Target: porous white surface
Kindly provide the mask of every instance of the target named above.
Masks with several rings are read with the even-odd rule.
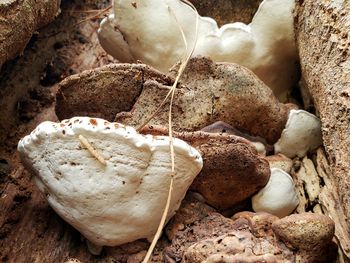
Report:
[[[272,214],[281,218],[285,216],[290,215],[297,206],[299,202],[295,188],[293,180],[289,174],[278,168],[271,168],[271,173],[270,178],[268,182],[264,188],[260,190],[257,194],[252,197],[252,207],[255,212],[267,212]]]
[[[290,158],[292,158],[296,156],[300,157],[304,157],[308,151],[313,150],[322,145],[322,140],[321,123],[319,119],[314,115],[306,111],[302,110],[291,110],[289,114],[285,129],[282,132],[280,139],[274,144],[275,153],[281,153],[285,155]]]
[[[294,6],[294,0],[264,0],[261,4],[251,23],[247,25],[238,22],[224,25],[220,29],[214,19],[206,17],[199,17],[198,30],[198,37],[194,55],[207,56],[217,62],[233,62],[247,67],[256,73],[274,92],[276,96],[282,100],[286,100],[287,92],[293,85],[293,80],[297,79],[296,63],[298,59],[295,44],[292,13]],[[177,61],[183,58],[186,51],[181,34],[180,26],[183,30],[188,44],[188,50],[192,49],[195,40],[196,18],[195,12],[187,5],[179,0],[150,0],[144,1],[122,0],[114,0],[114,14],[104,19],[99,30],[100,43],[105,50],[122,62],[130,62],[134,60],[140,60],[166,73]],[[131,54],[132,59],[126,59],[125,53]]]
[[[45,194],[50,205],[60,216],[83,234],[88,240],[97,245],[115,246],[142,238],[150,238],[155,234],[164,209],[169,189],[171,165],[169,146],[169,137],[163,136],[139,135],[134,128],[115,123],[110,123],[102,119],[83,117],[76,117],[59,123],[43,122],[29,135],[20,140],[18,147],[22,160],[26,166],[35,173],[35,181],[41,191]],[[175,213],[188,188],[202,167],[202,159],[198,151],[179,139],[174,139],[176,174],[174,178],[174,186],[168,219]],[[79,141],[78,135],[83,135],[106,161],[106,165],[101,164]]]

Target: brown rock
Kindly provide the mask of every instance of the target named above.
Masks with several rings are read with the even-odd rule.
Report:
[[[254,212],[239,212],[241,213],[237,213],[231,218],[234,220],[241,219],[239,218],[244,218],[248,220],[250,225],[252,226],[252,230],[255,237],[261,237],[272,236],[273,234],[271,227],[273,222],[280,219],[278,217],[268,213],[262,212],[252,213]]]
[[[293,257],[290,251],[290,259],[284,258],[280,250],[276,246],[265,239],[256,238],[250,231],[234,231],[216,238],[208,239],[198,242],[188,248],[184,254],[183,262],[190,263],[199,263],[203,262],[218,263],[229,263],[236,262],[245,263],[264,262],[268,263],[283,262],[293,262]]]
[[[206,217],[211,213],[217,212],[215,209],[207,205],[198,197],[196,193],[189,192],[186,196],[181,205],[179,209],[166,228],[166,234],[169,240],[173,240],[178,232],[183,231],[185,227],[194,223],[201,220]]]
[[[201,16],[208,16],[214,18],[217,22],[219,26],[221,26],[227,23],[238,22],[242,22],[248,24],[250,23],[262,0],[246,0],[242,1],[220,0],[215,1],[207,0],[190,0],[194,5]]]
[[[265,186],[269,179],[270,175],[270,170],[268,162],[262,156],[258,154],[255,148],[247,143],[237,142],[235,137],[222,135],[211,135],[208,141],[196,147],[201,153],[205,164],[202,170],[192,184],[191,189],[200,193],[204,196],[209,204],[219,209],[227,209],[246,199]]]
[[[272,224],[272,228],[277,237],[281,239],[284,243],[288,245],[293,249],[297,249],[297,262],[331,262],[329,257],[333,256],[330,250],[335,248],[332,245],[332,239],[334,235],[334,230],[335,226],[333,221],[327,216],[310,213],[303,213],[301,214],[294,214],[276,221]]]
[[[294,214],[286,217],[275,222],[272,227],[275,234],[281,239],[288,243],[294,248],[309,250],[319,245],[329,245],[333,237],[334,233],[334,222],[327,216],[310,213],[303,213],[301,214]]]
[[[58,117],[61,120],[70,118],[74,116],[86,116],[103,118],[110,121],[113,121],[117,113],[123,111],[129,111],[142,90],[145,79],[152,80],[165,85],[171,85],[172,79],[144,64],[111,64],[106,66],[102,67],[97,70],[87,70],[80,74],[71,76],[62,81],[56,99],[57,100],[55,109]]]
[[[294,262],[294,257],[293,252],[282,243],[277,240],[271,229],[271,223],[278,219],[271,215],[264,213],[259,213],[243,212],[233,216],[234,220],[226,218],[216,213],[208,213],[208,215],[200,218],[190,224],[185,224],[183,228],[177,232],[172,240],[172,244],[164,252],[173,260],[185,262]],[[181,210],[177,213],[182,214]]]
[[[187,142],[201,153],[204,163],[203,168],[192,184],[191,189],[198,192],[203,195],[207,203],[218,209],[226,209],[231,207],[246,199],[265,186],[269,179],[270,173],[269,165],[265,158],[258,154],[257,150],[248,140],[234,135],[220,134],[215,134],[203,132],[184,132],[180,133],[174,132],[174,136]],[[143,133],[162,134],[167,134],[167,130],[158,126],[144,128]]]
[[[273,151],[273,147],[267,143],[265,139],[260,137],[252,136],[245,132],[237,129],[226,123],[221,121],[218,121],[214,123],[201,129],[201,131],[212,133],[217,133],[234,135],[245,138],[251,142],[253,142],[256,148],[266,154],[266,152],[271,152]]]
[[[336,204],[333,208],[327,209],[332,218],[337,218],[336,230],[342,249],[350,262],[350,226],[349,222],[350,214],[350,141],[349,133],[350,121],[350,44],[349,34],[350,14],[350,1],[329,1],[325,0],[305,1],[297,0],[295,14],[295,28],[303,78],[308,89],[314,101],[316,109],[321,118],[323,139],[330,166],[329,181],[333,184],[328,187],[333,188],[328,197]]]
[[[216,63],[206,58],[198,57],[191,59],[184,73],[181,78],[181,82],[184,86],[178,88],[174,101],[173,128],[179,131],[189,131],[198,130],[217,121],[223,121],[238,129],[245,130],[251,134],[260,136],[266,139],[270,144],[278,140],[286,122],[290,106],[278,102],[270,89],[249,70],[237,64],[223,63]],[[143,90],[129,114],[120,114],[118,120],[128,125],[137,126],[145,122],[150,115],[154,113],[169,91],[169,87],[149,81],[144,84]],[[167,125],[169,105],[166,104],[149,124],[152,125]],[[178,64],[170,73],[176,76]]]
[[[288,262],[296,262],[307,263],[319,262],[324,263],[333,262],[336,248],[332,243],[334,231],[334,223],[326,216],[309,213],[297,214],[280,219],[267,213],[240,212],[233,216],[231,221],[215,213],[210,213],[206,216],[197,217],[197,220],[191,222],[191,224],[185,224],[183,228],[176,233],[172,239],[172,243],[166,250],[171,259],[184,262]],[[222,224],[222,229],[218,226]]]
[[[2,0],[0,3],[0,69],[4,62],[15,57],[18,53],[22,52],[33,34],[37,29],[47,24],[53,20],[59,12],[60,0],[54,0],[50,1],[42,0],[26,0],[22,1],[16,0]]]
[[[217,237],[235,229],[236,226],[232,220],[224,217],[218,213],[213,212],[209,212],[206,216],[199,219],[190,224],[186,224],[173,235],[172,244],[164,250],[164,253],[170,258],[178,262],[182,259],[184,251],[190,246],[196,242],[208,238]],[[170,221],[169,227],[172,227],[172,223]],[[191,209],[190,205],[187,209]],[[181,209],[178,213],[181,213]]]
[[[205,58],[192,58],[181,80],[182,86],[177,87],[173,109],[173,126],[176,131],[191,131],[198,130],[215,122],[221,120],[239,129],[244,130],[253,135],[257,135],[266,139],[270,144],[278,140],[285,125],[290,107],[289,105],[279,103],[273,95],[271,90],[250,71],[243,67],[235,64],[215,63]],[[113,122],[115,113],[123,110],[127,110],[133,105],[130,111],[117,114],[116,121],[136,127],[145,123],[148,119],[158,108],[169,91],[172,79],[151,68],[147,68],[148,74],[140,75],[134,67],[145,68],[146,66],[131,64],[123,64],[101,68],[71,77],[66,81],[62,82],[61,94],[57,98],[56,110],[60,119],[72,117],[80,112],[93,117],[101,117]],[[150,123],[150,125],[167,125],[168,119],[169,104],[167,102]],[[176,73],[175,68],[172,73],[173,77]],[[92,81],[92,76],[98,81]]]

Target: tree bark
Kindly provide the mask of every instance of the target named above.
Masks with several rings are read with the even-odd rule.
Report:
[[[23,51],[30,39],[32,35],[38,28],[42,27],[52,21],[59,12],[60,0],[45,1],[41,0],[37,1],[33,0],[26,0],[22,1],[16,0],[2,0],[0,3],[0,67],[6,61],[15,57],[18,53]]]
[[[330,179],[337,189],[333,194],[334,208],[327,210],[332,218],[338,218],[339,222],[336,226],[339,240],[342,248],[347,257],[350,257],[350,226],[349,222],[350,216],[350,29],[350,1],[308,0],[297,0],[295,12],[295,25],[303,78],[314,100],[315,105],[321,119],[324,144],[330,165]]]

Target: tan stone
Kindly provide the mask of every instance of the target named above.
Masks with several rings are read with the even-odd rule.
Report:
[[[209,214],[196,221],[184,226],[183,230],[179,231],[172,241],[172,245],[166,249],[170,255],[178,255],[175,259],[180,260],[182,257],[182,262],[207,262],[205,263],[220,262],[292,262],[310,263],[323,262],[333,262],[336,248],[332,242],[334,230],[334,222],[326,216],[308,213],[293,215],[280,219],[267,213],[240,212],[232,217],[232,222],[215,214]],[[213,235],[213,226],[220,222],[225,225],[226,233],[219,231]],[[174,252],[175,248],[180,248],[180,252]],[[232,227],[226,227],[228,223]],[[214,224],[208,220],[213,220]],[[189,241],[185,241],[187,237]]]
[[[178,231],[172,240],[172,244],[165,250],[172,260],[187,262],[248,262],[294,262],[295,257],[292,250],[287,247],[276,238],[271,229],[271,223],[279,218],[266,213],[262,213],[242,212],[237,214],[231,219],[226,218],[216,213],[210,213],[206,216],[201,217],[189,224],[185,224],[182,230]],[[181,213],[181,210],[177,213]]]
[[[191,131],[198,130],[217,121],[223,121],[238,129],[245,130],[252,135],[256,135],[265,138],[270,144],[278,140],[287,120],[290,105],[279,103],[273,95],[272,91],[249,70],[236,64],[214,63],[210,60],[205,58],[192,58],[181,80],[182,85],[178,87],[175,96],[173,110],[173,126],[176,131]],[[72,118],[73,111],[69,112],[70,107],[75,108],[74,114],[84,113],[92,117],[101,117],[113,122],[115,114],[122,110],[127,110],[132,107],[129,111],[117,114],[116,121],[136,127],[146,122],[149,117],[158,109],[170,88],[172,79],[153,69],[147,68],[148,74],[139,74],[140,70],[133,69],[146,67],[135,64],[118,64],[101,68],[71,77],[62,83],[60,92],[57,100],[56,111],[60,118]],[[151,125],[167,125],[168,119],[169,104],[167,102],[149,124]],[[170,74],[174,77],[176,69]],[[92,81],[93,75],[96,81]]]
[[[290,107],[285,104],[279,103],[270,89],[249,70],[239,65],[227,63],[215,63],[208,59],[199,57],[191,59],[181,79],[181,84],[176,93],[174,103],[173,125],[175,130],[197,130],[217,121],[222,121],[231,125],[236,128],[248,131],[252,135],[257,135],[262,137],[271,143],[278,139],[285,125]],[[124,115],[119,115],[121,121],[129,125],[136,126],[145,121],[150,114],[154,113],[169,91],[169,87],[158,85],[153,82],[146,82],[143,89],[130,114]],[[167,125],[168,121],[168,112],[169,108],[167,103],[149,124]],[[171,75],[176,75],[177,70],[174,68]]]
[[[297,250],[297,262],[331,262],[326,259],[333,255],[332,254],[334,247],[332,244],[332,239],[334,235],[334,230],[335,226],[333,221],[327,216],[310,213],[304,213],[300,214],[294,214],[276,221],[272,224],[272,228],[277,237],[279,238],[292,248]]]
[[[169,77],[146,65],[142,64],[111,64],[95,70],[87,70],[80,74],[71,76],[67,78],[60,83],[60,88],[57,94],[55,110],[58,117],[61,120],[70,118],[74,116],[86,116],[103,118],[112,122],[118,112],[130,110],[141,91],[145,79],[152,80],[165,85],[170,85],[173,80]]]
[[[293,263],[292,256],[290,261],[281,255],[281,251],[268,241],[264,239],[255,238],[253,234],[248,231],[234,231],[216,238],[208,239],[198,242],[188,248],[184,255],[183,262],[190,263],[229,263],[233,262],[248,263],[260,262],[273,263],[278,262]]]
[[[259,237],[264,237],[268,235],[272,235],[272,231],[271,227],[272,223],[279,219],[278,217],[268,213],[264,212],[256,212],[258,213],[243,211],[245,212],[236,213],[231,219],[236,220],[240,218],[244,218],[248,220],[249,220],[249,224],[252,226],[252,230],[254,234],[254,236]]]

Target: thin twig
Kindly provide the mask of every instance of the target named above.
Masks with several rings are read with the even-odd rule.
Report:
[[[92,20],[99,17],[101,15],[105,13],[110,9],[113,7],[111,6],[108,7],[104,9],[103,9],[96,14],[94,15],[89,16],[86,18],[80,21],[73,25],[76,26],[82,23],[86,22],[90,20]]]
[[[188,54],[185,60],[180,66],[177,76],[174,83],[171,88],[166,97],[156,111],[152,116],[154,116],[165,103],[165,102],[171,94],[169,109],[168,121],[169,129],[169,143],[171,159],[171,172],[170,185],[166,205],[163,212],[162,217],[155,235],[144,259],[142,263],[146,263],[149,261],[153,251],[159,239],[165,224],[166,219],[169,211],[171,200],[172,193],[173,189],[173,184],[175,173],[175,156],[173,142],[172,117],[172,109],[176,88],[180,78],[184,71],[194,51],[197,42],[198,26],[198,13],[193,5],[186,0],[180,0],[183,2],[190,5],[194,10],[196,14],[196,24],[195,39],[194,44],[191,50]],[[188,51],[187,41],[183,30],[180,25],[177,19],[175,14],[173,12],[177,25],[179,26],[184,43],[186,50],[186,54]],[[145,124],[140,126],[137,130],[141,130],[148,122]]]
[[[105,13],[110,9],[112,8],[112,5],[108,7],[101,10],[96,10],[99,11],[98,13],[93,15],[89,16],[86,18],[76,23],[75,23],[67,28],[63,30],[60,30],[51,34],[45,36],[41,36],[40,39],[42,39],[52,37],[57,35],[63,32],[68,32],[75,29],[76,26],[93,19],[97,18]],[[67,12],[76,12],[78,11],[71,10]],[[88,11],[89,10],[85,11],[88,12]],[[80,13],[82,12],[77,12]]]
[[[193,54],[195,47],[197,43],[198,27],[198,13],[196,9],[191,3],[186,0],[179,0],[187,4],[194,10],[196,14],[196,18],[195,39],[193,46],[190,53],[188,55],[185,60],[180,66],[177,76],[174,83],[169,91],[166,96],[156,110],[139,126],[135,129],[139,132],[158,114],[161,109],[165,104],[172,93],[174,89],[176,89],[179,80],[183,72],[186,67],[189,60]],[[186,37],[183,30],[178,22],[174,13],[171,9],[170,9],[173,16],[174,16],[181,33],[181,35],[183,39],[186,50],[187,52],[187,42]]]
[[[102,164],[105,165],[107,164],[103,157],[97,152],[89,142],[83,135],[79,135],[78,137],[82,145],[86,147],[89,152]]]
[[[159,239],[161,234],[167,217],[167,213],[163,213],[162,216],[159,226],[163,226],[162,227],[158,227],[158,229],[147,252],[147,253],[142,263],[147,263],[149,260]],[[163,211],[168,211],[170,206],[171,198],[173,187],[173,183],[174,179],[173,175],[171,175],[170,182],[169,190],[166,205]]]

